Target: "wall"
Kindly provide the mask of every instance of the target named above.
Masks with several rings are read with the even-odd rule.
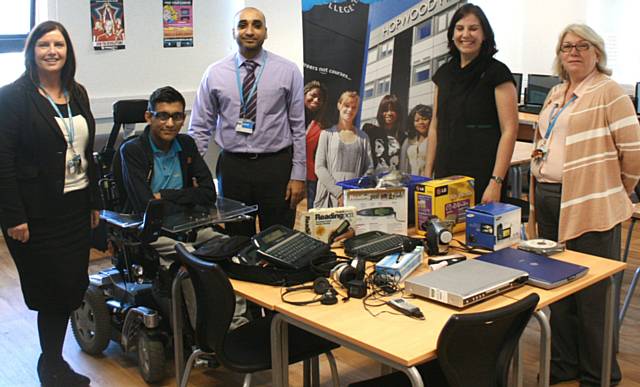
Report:
[[[76,0],[49,0],[49,17],[59,21],[65,25],[73,38],[78,64],[77,79],[86,86],[92,99],[92,108],[99,124],[99,130],[103,131],[110,127],[111,105],[116,99],[133,98],[147,98],[151,91],[163,85],[172,85],[184,94],[189,107],[203,73],[209,64],[231,52],[236,47],[231,35],[233,15],[236,11],[239,2],[223,0],[194,1],[194,48],[162,48],[162,2],[157,0],[124,0],[125,14],[126,46],[125,50],[109,51],[95,51],[91,44],[89,2]]]

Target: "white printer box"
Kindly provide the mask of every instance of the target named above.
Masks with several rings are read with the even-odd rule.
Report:
[[[466,242],[469,246],[489,249],[494,251],[508,247],[520,241],[521,237],[521,211],[520,207],[504,203],[496,202],[477,206],[466,209]]]

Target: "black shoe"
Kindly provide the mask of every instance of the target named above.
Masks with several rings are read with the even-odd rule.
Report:
[[[42,355],[39,356],[37,367],[37,371],[42,387],[85,387],[90,385],[90,379],[87,377],[74,371],[66,361],[53,365],[47,364],[43,359]]]

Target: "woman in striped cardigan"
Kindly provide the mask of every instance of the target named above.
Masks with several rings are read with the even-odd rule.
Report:
[[[630,99],[616,82],[608,77],[612,72],[606,68],[606,56],[603,39],[587,25],[572,24],[563,30],[557,43],[554,70],[563,79],[562,83],[551,90],[540,113],[538,129],[535,134],[531,168],[532,174],[530,232],[544,238],[566,243],[569,249],[616,260],[620,260],[621,223],[632,216],[632,204],[629,197],[640,176],[640,126]],[[551,306],[552,348],[551,383],[579,379],[581,386],[600,385],[601,363],[603,339],[605,284],[599,283]],[[622,379],[614,352],[611,381],[613,386]]]

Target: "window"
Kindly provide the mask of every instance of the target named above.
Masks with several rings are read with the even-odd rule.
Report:
[[[0,23],[0,53],[15,52],[22,51],[27,36],[35,22],[35,0],[25,0],[12,2],[10,13],[7,9]]]
[[[445,54],[433,59],[432,64],[433,73],[435,74],[439,68],[445,64],[448,60],[449,58],[448,54]]]
[[[367,63],[373,63],[378,60],[378,48],[376,47],[371,49],[368,52],[368,56]]]
[[[431,36],[432,30],[432,19],[429,19],[424,22],[420,24],[415,27],[415,34],[414,43],[418,42],[430,36]]]
[[[390,77],[386,77],[377,81],[377,89],[376,96],[379,96],[388,94],[390,89]]]
[[[424,83],[430,79],[430,73],[431,65],[430,60],[425,62],[414,66],[413,75],[413,85]]]
[[[378,46],[379,50],[378,57],[380,59],[382,59],[393,54],[393,39],[391,39],[383,43]]]
[[[374,82],[370,82],[365,85],[364,94],[363,98],[366,99],[370,98],[374,96],[375,87],[375,83]]]
[[[449,21],[450,19],[448,13],[444,12],[439,15],[436,16],[437,20],[437,23],[436,32],[440,32],[445,31],[448,29]]]

